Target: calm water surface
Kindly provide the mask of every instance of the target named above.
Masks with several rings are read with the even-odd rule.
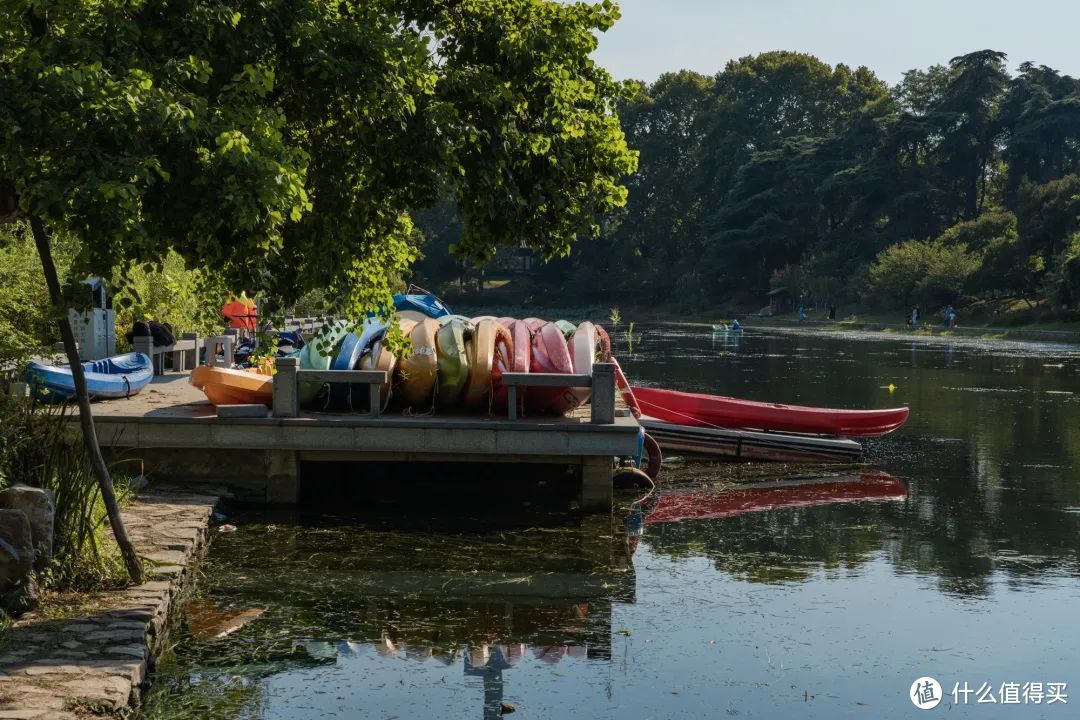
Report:
[[[636,507],[630,492],[612,520],[559,513],[521,515],[518,509],[416,510],[407,525],[383,515],[287,519],[235,516],[236,532],[215,534],[201,591],[172,658],[161,668],[145,714],[155,718],[495,718],[510,703],[520,718],[869,717],[1073,718],[1080,703],[1080,418],[1080,353],[1074,347],[747,331],[738,339],[697,328],[650,325],[637,338],[632,358],[618,337],[624,368],[639,383],[785,402],[853,407],[910,404],[913,417],[901,431],[867,444],[871,467],[901,479],[908,489],[853,501],[760,510],[761,503],[732,504],[728,485],[665,488]],[[1001,705],[1001,683],[1067,682],[1068,703]],[[941,681],[945,699],[936,709],[920,712],[908,699],[911,682],[925,674]],[[658,523],[660,506],[693,490],[689,507],[704,518]],[[952,687],[966,683],[974,693],[954,705]],[[253,611],[265,611],[236,631],[215,639]],[[627,529],[642,526],[640,539],[627,539]]]

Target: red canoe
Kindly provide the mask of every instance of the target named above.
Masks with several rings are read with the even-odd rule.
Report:
[[[852,410],[821,408],[758,402],[728,397],[674,391],[655,388],[633,387],[630,392],[642,414],[667,422],[690,426],[752,429],[810,434],[853,436],[881,435],[895,430],[905,422],[909,414],[908,407],[874,410]],[[624,391],[628,404],[635,405],[629,393]]]
[[[769,482],[723,491],[693,491],[666,493],[659,496],[656,506],[643,518],[646,525],[676,522],[695,519],[712,519],[768,510],[813,506],[837,503],[899,501],[907,497],[907,488],[903,482],[888,474],[878,471],[867,471],[856,478],[830,478],[811,481],[804,480]]]

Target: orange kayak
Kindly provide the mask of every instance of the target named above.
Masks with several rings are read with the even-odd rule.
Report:
[[[195,387],[201,389],[213,405],[260,404],[272,406],[273,400],[273,377],[247,371],[205,366],[199,366],[192,371],[189,381]]]

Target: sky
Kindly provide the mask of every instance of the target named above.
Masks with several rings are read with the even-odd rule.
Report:
[[[890,85],[899,81],[906,70],[926,67],[975,50],[992,49],[1007,52],[1010,70],[1028,59],[1080,77],[1080,0],[817,0],[619,0],[623,18],[601,38],[595,58],[618,78],[652,81],[665,71],[688,69],[713,75],[730,59],[772,50],[792,50],[810,53],[831,64],[866,65]]]

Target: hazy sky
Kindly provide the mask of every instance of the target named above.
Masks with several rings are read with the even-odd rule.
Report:
[[[1080,0],[619,0],[623,18],[607,34],[601,34],[596,58],[617,77],[652,80],[665,71],[687,68],[712,75],[730,59],[777,49],[808,52],[831,64],[866,65],[890,85],[900,80],[905,70],[943,62],[969,51],[989,48],[1007,52],[1010,69],[1029,59],[1074,76],[1080,75]]]

